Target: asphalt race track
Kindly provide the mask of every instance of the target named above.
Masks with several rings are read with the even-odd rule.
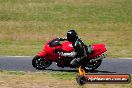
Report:
[[[115,59],[117,58],[113,59],[115,58],[111,59],[105,58],[102,63],[100,67],[94,71],[90,73],[117,73],[121,74],[119,73],[123,74],[121,73],[128,74],[132,74],[132,58],[130,59]],[[34,57],[21,57],[5,56],[1,56],[0,59],[0,70],[18,71],[40,71],[32,67],[32,58]],[[75,72],[78,70],[69,68],[63,68],[57,67],[56,63],[52,63],[52,65],[45,70],[42,71],[60,71],[71,72]]]

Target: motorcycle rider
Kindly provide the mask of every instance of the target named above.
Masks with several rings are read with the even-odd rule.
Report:
[[[79,62],[81,60],[85,58],[86,58],[87,54],[86,53],[86,46],[78,36],[75,30],[69,30],[67,33],[67,38],[60,38],[58,37],[59,40],[62,41],[66,40],[72,43],[72,45],[74,49],[74,51],[69,53],[61,53],[62,56],[65,56],[74,58],[70,63],[71,65],[76,66],[77,66],[77,65]]]

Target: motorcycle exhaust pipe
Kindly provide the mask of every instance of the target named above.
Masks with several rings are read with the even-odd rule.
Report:
[[[94,62],[98,60],[101,60],[106,57],[106,54],[101,54],[101,55],[95,58],[96,59],[91,59],[90,62]]]

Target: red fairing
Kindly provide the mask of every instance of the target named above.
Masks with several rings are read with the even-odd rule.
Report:
[[[61,43],[63,44],[56,46],[53,47],[49,46],[49,43],[50,41],[43,46],[43,51],[38,53],[38,56],[42,57],[46,57],[44,58],[49,59],[55,62],[56,62],[56,61],[59,57],[61,58],[65,58],[59,55],[59,53],[55,53],[55,51],[59,52],[56,50],[60,50],[64,52],[70,52],[74,51],[74,49],[72,45],[72,43],[67,41]],[[98,56],[102,54],[107,51],[105,45],[103,44],[93,44],[92,46],[91,44],[93,51],[90,55],[88,53],[88,58],[91,59],[93,59]]]
[[[38,56],[42,57],[45,57],[46,55],[47,54],[43,51],[41,52],[40,53],[39,51]]]
[[[67,51],[65,52],[70,52],[74,50],[74,49],[71,42],[63,42],[62,45],[62,50]]]
[[[107,51],[105,45],[103,44],[94,44],[92,45],[93,51],[94,52],[90,55],[88,57],[92,59],[92,58],[96,58],[95,57],[100,55]]]
[[[54,53],[55,50],[63,48],[61,47],[63,46],[50,47],[48,43],[50,42],[46,43],[43,47],[43,51],[38,53],[38,56],[45,57],[47,59],[51,59],[52,61],[56,61],[59,56],[59,55]]]

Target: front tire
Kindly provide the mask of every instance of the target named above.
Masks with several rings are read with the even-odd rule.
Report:
[[[38,56],[35,56],[32,60],[32,66],[37,69],[40,70],[42,70],[48,67],[52,64],[52,61],[48,60],[43,57],[41,57],[37,55]]]

